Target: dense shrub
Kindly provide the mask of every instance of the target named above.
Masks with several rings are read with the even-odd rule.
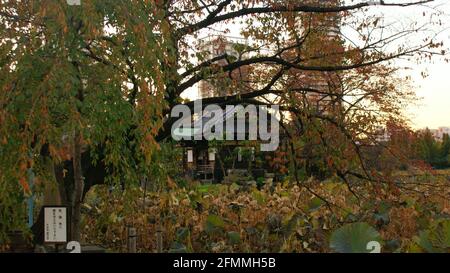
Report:
[[[444,252],[450,250],[443,239],[431,239],[444,232],[449,237],[447,225],[437,228],[436,223],[450,217],[449,186],[449,180],[431,177],[422,180],[406,178],[395,187],[375,185],[359,181],[358,192],[366,194],[356,196],[349,192],[346,185],[333,179],[320,183],[313,181],[305,181],[302,185],[294,186],[280,184],[276,186],[265,185],[262,189],[253,188],[245,189],[235,184],[229,185],[191,185],[185,188],[177,188],[167,192],[151,192],[146,194],[139,188],[130,188],[123,192],[110,192],[104,187],[98,187],[89,194],[85,206],[83,239],[87,242],[101,244],[113,251],[126,252],[126,227],[131,225],[138,229],[138,250],[142,252],[155,252],[157,248],[157,233],[163,237],[162,251],[177,252],[323,252],[353,249],[361,249],[346,245],[345,240],[355,241],[356,239],[335,235],[334,237],[345,241],[336,241],[340,248],[330,248],[330,237],[341,228],[351,223],[359,223],[369,234],[380,233],[382,252],[404,251],[417,252],[434,250]],[[365,240],[364,233],[359,236],[358,240]],[[439,245],[433,245],[430,241],[439,241]],[[427,188],[428,183],[433,183],[433,187]],[[418,188],[424,193],[417,193]]]

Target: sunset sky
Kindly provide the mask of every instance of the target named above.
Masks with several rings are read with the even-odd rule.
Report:
[[[442,126],[450,127],[450,63],[446,63],[442,57],[437,57],[431,62],[427,62],[420,65],[411,64],[411,70],[403,72],[412,76],[413,80],[413,86],[416,90],[418,96],[422,98],[416,106],[411,106],[407,112],[411,120],[411,126],[415,128],[424,128],[422,127],[436,128]],[[437,0],[432,4],[427,5],[438,9],[444,13],[441,17],[443,21],[442,32],[436,39],[443,41],[446,48],[450,49],[450,0]],[[430,11],[431,9],[427,7],[412,7],[404,9],[396,9],[397,13],[399,10],[398,16],[405,18],[421,18],[420,14],[424,11]],[[427,78],[423,79],[420,74],[425,69],[429,75]],[[445,57],[449,58],[450,54]]]
[[[412,123],[411,125],[415,128],[424,128],[422,127],[436,128],[440,126],[445,126],[450,127],[450,64],[442,62],[435,62],[437,63],[427,65],[428,71],[430,75],[425,79],[421,79],[420,76],[416,75],[416,83],[421,86],[417,86],[417,95],[423,97],[418,106],[411,106],[407,113],[410,116]]]

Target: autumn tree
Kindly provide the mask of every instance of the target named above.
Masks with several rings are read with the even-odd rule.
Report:
[[[427,128],[420,135],[418,140],[418,144],[419,154],[421,158],[423,160],[431,165],[435,165],[437,163],[439,155],[439,149],[438,144],[434,136],[431,131]]]
[[[325,162],[344,171],[338,171],[341,177],[353,173],[345,160],[359,154],[356,142],[369,141],[365,136],[382,119],[397,114],[399,105],[408,94],[396,86],[391,62],[398,58],[419,56],[425,59],[441,51],[441,43],[432,39],[435,34],[425,31],[435,18],[434,13],[428,26],[413,24],[393,27],[379,16],[365,15],[373,6],[401,9],[434,2],[430,0],[378,2],[374,1],[343,2],[311,1],[182,0],[122,1],[81,0],[81,6],[69,6],[65,0],[22,1],[1,0],[0,5],[0,67],[1,71],[0,86],[0,140],[1,234],[16,227],[20,213],[10,217],[30,191],[26,172],[32,168],[50,196],[48,203],[61,203],[71,205],[73,214],[72,239],[79,240],[80,206],[84,194],[92,185],[112,180],[124,183],[136,182],[147,173],[158,142],[168,138],[174,119],[169,117],[171,108],[182,102],[181,95],[206,78],[230,79],[234,71],[247,66],[250,80],[235,94],[205,99],[202,103],[279,103],[284,110],[293,114],[296,128],[291,131],[292,138],[302,138],[309,127],[309,137],[318,138],[318,144],[333,150],[333,155],[345,154],[339,163],[332,157]],[[249,43],[237,57],[226,54],[214,56],[195,47],[195,41],[212,29],[226,25],[237,25]],[[309,20],[328,18],[331,14],[340,16],[343,24],[354,30],[354,38],[342,38],[340,50],[316,35],[314,24],[303,24]],[[330,99],[338,107],[334,110],[316,111],[307,98],[311,92]],[[325,90],[312,87],[300,77],[312,72],[323,74],[333,89]],[[419,35],[423,36],[414,43],[408,38]],[[341,145],[340,139],[351,145]]]
[[[450,165],[450,138],[448,134],[444,134],[442,140],[441,145],[440,143],[439,159],[441,167],[449,167]]]
[[[160,126],[164,103],[163,72],[162,64],[171,48],[161,24],[162,10],[153,5],[144,10],[134,1],[107,3],[100,1],[83,1],[82,7],[67,5],[66,1],[42,1],[34,2],[2,1],[1,12],[2,91],[1,96],[1,158],[2,164],[0,173],[2,186],[21,184],[24,196],[30,193],[27,176],[28,169],[32,168],[40,184],[46,189],[46,205],[68,204],[72,209],[72,239],[79,240],[80,208],[85,187],[85,180],[105,180],[107,172],[110,178],[131,180],[149,161],[152,151],[156,146],[155,136]],[[17,204],[2,202],[2,215],[9,217]],[[2,200],[11,200],[11,190],[4,190]],[[10,228],[5,219],[2,223],[2,232]],[[93,170],[94,166],[101,168],[100,172]]]
[[[448,134],[444,134],[441,140],[437,140],[433,133],[427,127],[426,129],[418,133],[418,139],[413,143],[420,159],[429,164],[430,166],[438,168],[443,168],[448,167],[449,158],[448,157],[450,149],[450,142]]]

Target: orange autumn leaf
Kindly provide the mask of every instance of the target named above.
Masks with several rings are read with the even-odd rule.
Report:
[[[19,182],[23,189],[25,193],[29,193],[30,192],[30,188],[29,185],[24,177],[23,177],[19,179]]]
[[[174,182],[170,176],[167,176],[167,184],[170,189],[176,189],[177,187],[176,183]]]

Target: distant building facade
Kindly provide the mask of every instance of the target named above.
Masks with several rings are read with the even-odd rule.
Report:
[[[211,35],[199,40],[198,47],[199,52],[206,55],[202,56],[206,60],[211,60],[217,57],[224,57],[212,63],[211,69],[220,70],[231,62],[244,59],[246,58],[245,49],[248,45],[247,40],[235,37]],[[249,79],[249,66],[242,66],[240,67],[228,72],[218,73],[214,73],[214,77],[207,77],[199,83],[199,97],[202,98],[228,96],[247,92]]]
[[[437,129],[429,129],[432,134],[436,140],[442,141],[445,134],[450,135],[450,127],[440,127]]]
[[[305,34],[308,33],[308,38],[303,42],[300,53],[302,58],[306,60],[302,64],[306,66],[337,66],[344,62],[343,54],[338,54],[345,51],[344,46],[340,32],[342,18],[340,13],[331,13],[317,14],[305,13],[296,18],[296,28],[303,29]],[[335,111],[341,104],[339,98],[342,93],[342,87],[338,72],[328,71],[309,71],[294,69],[290,69],[288,73],[290,74],[290,81],[287,88],[294,89],[302,89],[307,88],[318,91],[304,91],[310,107],[315,108],[321,111],[330,113]],[[329,6],[340,6],[340,0],[309,0],[310,4]]]

